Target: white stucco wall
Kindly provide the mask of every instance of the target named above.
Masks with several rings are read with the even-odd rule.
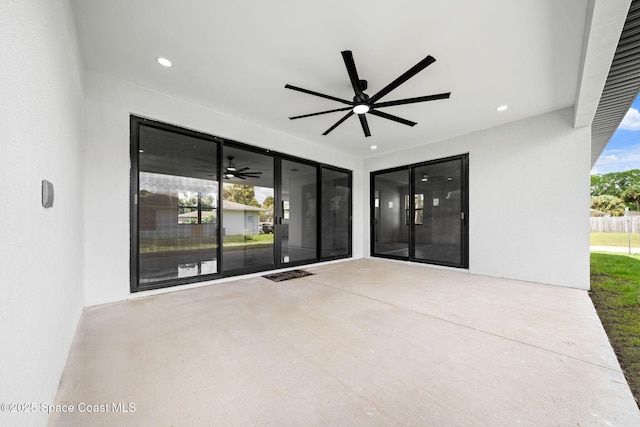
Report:
[[[471,273],[587,289],[589,285],[589,225],[588,221],[590,154],[590,127],[576,129],[572,127],[573,109],[567,109],[451,139],[365,160],[365,175],[372,171],[455,155],[469,153],[469,269]],[[364,227],[363,241],[368,252],[369,228]],[[368,212],[369,188],[363,194],[362,203]]]
[[[265,128],[159,92],[92,71],[86,71],[86,94],[85,202],[83,215],[86,219],[85,236],[86,255],[85,259],[86,305],[92,305],[162,292],[167,290],[142,292],[131,295],[129,291],[129,184],[130,169],[129,148],[129,115],[133,114],[253,145],[353,170],[354,200],[361,200],[363,188],[362,159],[357,159],[336,151]],[[358,258],[363,257],[362,236],[364,216],[363,205],[354,202],[354,236],[353,257]]]
[[[470,155],[470,272],[580,288],[588,288],[588,194],[590,132],[588,128],[575,129],[570,126],[572,111],[564,110],[455,138],[364,160],[351,158],[318,146],[119,79],[88,71],[86,82],[86,119],[85,218],[91,218],[86,224],[85,261],[86,304],[91,305],[147,295],[141,292],[134,296],[129,293],[129,117],[131,113],[282,152],[354,170],[354,258],[366,256],[369,250],[369,171],[376,170],[465,153]]]
[[[72,16],[67,0],[0,1],[0,4],[0,252],[1,272],[0,285],[0,402],[28,403],[32,402],[52,404],[83,307],[83,203],[81,159],[82,154],[83,106],[82,69]],[[16,413],[0,412],[0,426],[46,425],[47,413]],[[52,208],[41,207],[41,179],[47,179],[54,184],[55,200]]]

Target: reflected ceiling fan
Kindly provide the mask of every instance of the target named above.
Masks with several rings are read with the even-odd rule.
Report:
[[[238,168],[233,161],[234,157],[232,156],[227,156],[228,164],[225,168],[223,176],[224,179],[238,178],[244,180],[247,178],[259,178],[262,173],[261,171],[255,171],[251,172],[249,167]]]
[[[417,123],[377,110],[381,108],[450,98],[450,92],[384,102],[378,102],[382,98],[424,69],[436,60],[429,55],[371,97],[364,92],[368,87],[368,82],[359,78],[351,50],[341,52],[347,70],[355,95],[352,101],[339,98],[287,84],[285,88],[332,100],[349,106],[320,112],[290,117],[291,120],[320,115],[334,112],[349,111],[340,119],[322,134],[327,135],[354,114],[358,115],[365,137],[371,136],[366,116],[367,113],[413,127]]]

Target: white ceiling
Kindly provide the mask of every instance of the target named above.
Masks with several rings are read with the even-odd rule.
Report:
[[[436,141],[574,105],[580,68],[587,0],[397,0],[393,1],[329,0],[312,2],[296,0],[72,0],[85,67],[170,94],[290,135],[334,147],[364,157]],[[451,91],[451,99],[385,108],[384,111],[419,123],[414,128],[368,115],[372,137],[365,138],[357,118],[352,117],[326,137],[321,134],[345,114],[336,113],[290,121],[287,117],[342,107],[345,105],[283,88],[286,83],[349,100],[354,95],[340,51],[352,50],[360,78],[369,80],[368,95],[372,95],[429,54],[437,61],[385,97],[384,101]],[[155,60],[158,56],[168,57],[175,65],[169,69],[159,66]],[[510,109],[496,113],[496,106],[508,104]],[[375,143],[380,148],[374,153],[368,148]]]

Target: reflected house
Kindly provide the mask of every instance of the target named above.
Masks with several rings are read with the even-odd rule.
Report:
[[[215,237],[220,220],[218,216],[218,182],[206,179],[149,172],[143,172],[140,178],[139,223],[140,239],[156,238]],[[240,235],[259,234],[259,214],[266,209],[225,200],[222,204],[225,222],[221,235]]]
[[[222,204],[223,208],[223,213],[225,220],[225,227],[223,227],[223,235],[250,235],[259,234],[259,215],[261,211],[268,211],[261,208],[224,200]],[[197,220],[198,216],[198,211],[194,211],[178,215],[180,221],[189,218]],[[211,212],[211,217],[215,218],[215,212]],[[205,217],[203,213],[202,217],[204,222]]]
[[[224,235],[252,235],[259,234],[259,216],[260,212],[268,210],[252,206],[250,206],[234,202],[223,200],[223,212],[225,220],[224,226],[222,231]]]
[[[218,224],[217,207],[195,209],[188,212],[180,213],[179,200],[178,196],[159,193],[148,193],[141,196],[140,213],[140,238],[172,237],[215,236]],[[224,200],[222,204],[225,218],[225,226],[223,230],[223,235],[244,235],[259,234],[259,213],[265,209]]]
[[[211,237],[216,236],[217,220],[216,209],[203,210],[180,214],[179,199],[178,194],[150,193],[141,194],[139,215],[140,239],[164,238]],[[190,215],[195,213],[194,218],[183,218],[182,215]],[[201,222],[197,220],[200,213]],[[207,218],[213,216],[212,221]],[[206,221],[201,221],[206,218]]]

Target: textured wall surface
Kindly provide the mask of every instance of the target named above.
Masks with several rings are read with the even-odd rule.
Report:
[[[168,291],[164,290],[143,292],[131,295],[129,289],[129,262],[130,240],[129,220],[130,140],[129,117],[133,114],[276,151],[352,170],[354,199],[353,214],[353,256],[360,259],[363,255],[362,240],[362,229],[369,224],[363,216],[363,207],[360,202],[363,188],[362,159],[358,158],[245,121],[145,87],[91,71],[86,72],[86,97],[85,204],[84,217],[92,219],[86,223],[85,247],[86,251],[85,276],[86,306]],[[193,286],[200,286],[204,283],[182,286],[181,290]]]
[[[469,269],[471,273],[586,289],[589,287],[589,207],[590,127],[576,129],[571,126],[572,109],[565,109],[455,138],[365,160],[365,172],[372,171],[450,156],[469,153]],[[365,242],[369,239],[369,231],[365,230]],[[366,191],[364,200],[369,200]]]
[[[40,1],[0,1],[0,111],[0,248],[1,271],[0,291],[0,402],[52,404],[83,306],[83,184],[81,163],[83,131],[83,103],[82,70],[71,12],[67,0]],[[0,425],[45,425],[47,413],[32,413],[0,412]],[[44,178],[54,184],[55,200],[52,208],[41,207],[41,182]]]

